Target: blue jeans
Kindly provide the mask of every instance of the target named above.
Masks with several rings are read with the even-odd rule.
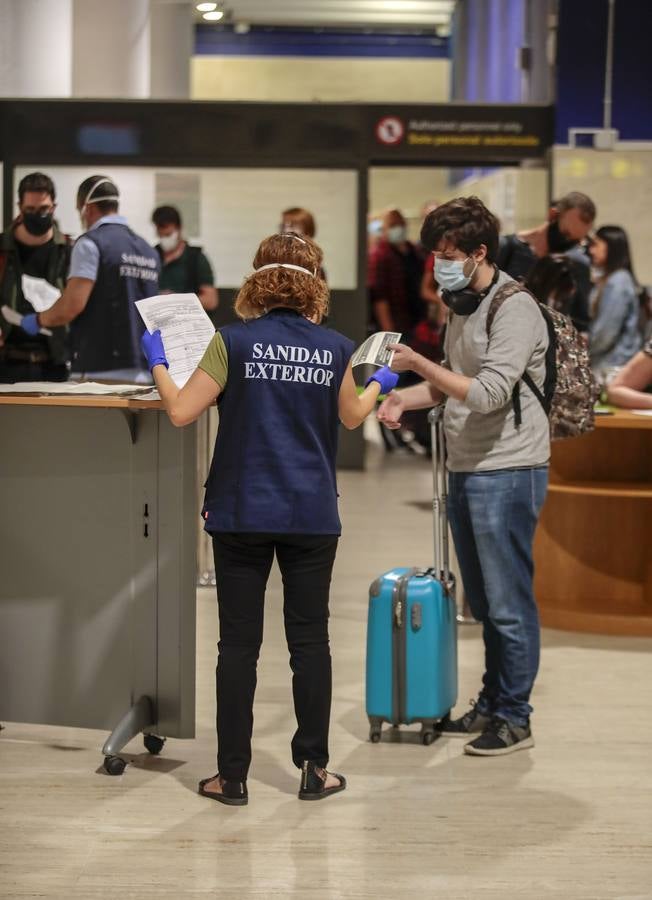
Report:
[[[545,498],[548,479],[548,467],[469,473],[450,472],[448,503],[449,519],[467,599],[474,617],[482,623],[485,648],[485,675],[476,707],[484,714],[497,715],[517,725],[527,724],[532,709],[529,700],[539,665],[540,633],[537,607],[533,592],[533,572],[532,545],[539,514]]]

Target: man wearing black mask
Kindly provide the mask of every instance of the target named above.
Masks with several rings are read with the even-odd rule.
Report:
[[[19,214],[10,227],[3,232],[0,238],[0,307],[5,306],[23,316],[35,311],[23,294],[22,275],[28,275],[45,280],[63,292],[70,258],[70,241],[59,230],[54,220],[56,194],[53,182],[47,175],[35,172],[24,177],[19,184],[18,193]],[[27,335],[21,328],[11,324],[0,312],[0,383],[12,383],[26,381],[65,381],[68,377],[66,334],[66,327],[50,329],[50,334]]]
[[[596,206],[588,196],[580,192],[570,192],[554,203],[549,212],[548,220],[532,230],[501,236],[497,266],[516,280],[525,281],[537,260],[549,255],[564,254],[569,258],[577,290],[570,304],[570,315],[579,332],[587,332],[589,322],[590,260],[582,244],[591,230],[596,217]]]

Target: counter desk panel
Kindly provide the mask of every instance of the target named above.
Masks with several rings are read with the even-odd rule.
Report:
[[[103,751],[108,758],[141,731],[168,737],[194,737],[195,695],[196,442],[194,427],[174,429],[159,401],[120,397],[55,397],[4,395],[0,397],[2,464],[0,468],[0,720],[114,730]]]
[[[548,496],[541,517],[535,541],[535,591],[540,609],[542,624],[565,630],[652,637],[652,418],[625,411],[617,411],[611,415],[597,417],[595,431],[582,437],[553,443]]]

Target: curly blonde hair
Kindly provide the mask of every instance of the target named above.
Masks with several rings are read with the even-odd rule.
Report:
[[[235,312],[241,319],[250,319],[259,317],[275,306],[285,306],[318,323],[328,312],[329,291],[322,272],[323,253],[320,247],[310,238],[290,233],[273,235],[263,240],[254,258],[253,265],[256,271],[246,279],[235,300]],[[264,265],[284,263],[302,267],[315,275],[284,268],[272,268],[259,271]]]

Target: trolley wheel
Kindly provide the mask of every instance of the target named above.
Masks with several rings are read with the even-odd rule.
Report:
[[[163,748],[166,739],[153,734],[146,733],[143,737],[144,745],[147,750],[150,754],[157,755],[160,753]]]
[[[372,743],[376,743],[380,742],[381,738],[381,731],[378,729],[371,729],[370,731],[369,738]]]
[[[106,756],[103,765],[106,772],[112,776],[118,776],[123,774],[126,766],[126,761],[122,758],[118,756]]]
[[[431,745],[434,741],[436,736],[434,731],[425,731],[422,735],[422,743],[426,746]]]

